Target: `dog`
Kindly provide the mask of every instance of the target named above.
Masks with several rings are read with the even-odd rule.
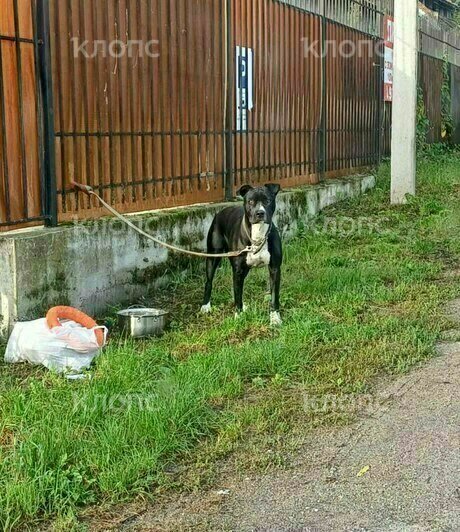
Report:
[[[246,184],[237,192],[244,200],[244,205],[228,207],[215,216],[208,235],[207,244],[207,250],[209,254],[222,254],[230,252],[242,251],[251,246],[251,251],[246,252],[239,256],[230,258],[233,271],[233,278],[234,296],[237,316],[244,310],[243,298],[244,282],[252,268],[267,266],[270,274],[271,302],[270,323],[274,326],[283,325],[280,313],[280,300],[281,270],[283,259],[282,241],[278,230],[273,222],[273,218],[276,208],[276,200],[281,188],[279,184],[268,184],[255,188]],[[206,282],[202,313],[209,313],[211,309],[211,298],[215,273],[221,263],[222,258],[208,258],[206,266]]]

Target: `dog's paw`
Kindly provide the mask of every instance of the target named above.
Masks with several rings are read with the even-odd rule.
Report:
[[[243,308],[240,310],[237,309],[235,312],[235,319],[237,319],[242,316],[242,314],[246,312],[248,308],[246,304],[243,304]]]
[[[203,305],[200,310],[201,314],[207,314],[211,313],[212,309],[211,303],[206,304],[208,305]]]
[[[279,312],[271,312],[270,315],[270,325],[273,326],[277,327],[282,325],[283,323],[281,316]]]

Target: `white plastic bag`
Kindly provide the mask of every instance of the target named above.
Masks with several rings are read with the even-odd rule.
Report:
[[[43,365],[49,369],[61,373],[74,372],[80,372],[85,369],[89,368],[95,357],[99,354],[101,350],[96,337],[96,330],[100,329],[104,331],[104,345],[106,340],[107,330],[104,326],[90,330],[72,321],[61,322],[61,325],[50,330],[45,319],[35,320],[37,321],[16,323],[8,343],[5,355],[5,362],[10,363],[28,362],[37,365]]]

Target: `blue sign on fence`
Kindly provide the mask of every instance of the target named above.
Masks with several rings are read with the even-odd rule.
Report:
[[[253,49],[245,47],[236,46],[236,77],[237,117],[237,131],[247,131],[248,127],[248,112],[253,109],[253,90],[254,54]]]

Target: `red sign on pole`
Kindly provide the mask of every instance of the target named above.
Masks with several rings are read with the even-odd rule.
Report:
[[[394,42],[394,18],[390,16],[386,16],[384,20],[384,98],[385,102],[392,102],[393,98],[393,64]]]

